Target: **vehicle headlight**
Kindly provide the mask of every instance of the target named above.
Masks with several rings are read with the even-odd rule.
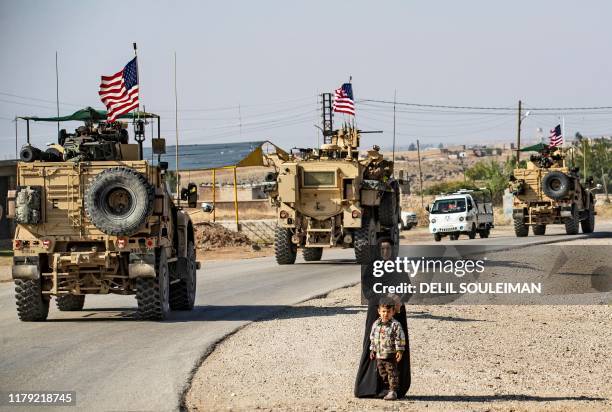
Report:
[[[459,216],[459,221],[464,221],[464,217],[462,215],[460,218]]]
[[[435,219],[431,219],[431,223],[436,223],[436,219],[434,218]]]

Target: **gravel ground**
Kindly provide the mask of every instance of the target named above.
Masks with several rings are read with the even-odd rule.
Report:
[[[368,399],[355,399],[352,394],[354,379],[361,348],[365,308],[359,305],[359,285],[330,293],[327,297],[306,302],[287,310],[274,319],[253,323],[224,340],[206,359],[197,371],[185,400],[187,408],[194,411],[223,410],[470,410],[482,411],[513,410],[612,410],[612,385],[610,381],[612,342],[612,310],[607,306],[408,306],[413,382],[407,398],[396,402]]]

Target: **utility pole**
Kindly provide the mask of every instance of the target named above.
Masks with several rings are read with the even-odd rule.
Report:
[[[602,166],[601,170],[602,176],[602,180],[603,186],[605,193],[606,197],[604,202],[606,203],[610,203],[609,195],[607,185],[606,178],[606,174],[604,173],[604,169]]]
[[[178,118],[178,105],[177,82],[177,61],[176,52],[174,52],[174,86],[175,108],[175,140],[176,138],[175,147],[175,160],[176,182],[176,186],[177,204],[180,208],[180,183],[179,160],[179,141]]]
[[[56,50],[55,57],[55,64],[56,84],[56,101],[57,117],[59,118],[60,114],[59,113],[59,85],[58,64],[58,54]],[[59,119],[57,123],[57,129],[59,135],[60,128],[60,124]]]
[[[522,115],[521,108],[522,104],[521,100],[519,100],[518,105],[518,117],[517,138],[517,153],[516,157],[517,167],[519,167],[520,156],[521,140],[521,119]]]
[[[423,209],[424,207],[424,203],[423,184],[422,171],[421,166],[420,147],[420,143],[418,139],[417,140],[417,152],[418,158],[419,178],[420,183],[421,201],[421,205]]]
[[[19,118],[15,117],[15,159],[19,159],[18,144],[18,119]]]
[[[393,175],[395,175],[395,157],[396,137],[396,96],[397,94],[395,89],[394,93],[393,114],[393,144],[392,153],[393,171],[394,169]]]
[[[587,140],[586,138],[587,137],[583,138],[583,171],[584,181],[586,185],[587,173]]]

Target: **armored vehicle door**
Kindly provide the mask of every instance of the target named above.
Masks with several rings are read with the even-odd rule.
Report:
[[[298,187],[298,180],[297,171],[298,169],[296,164],[291,164],[289,165],[284,165],[279,172],[278,179],[278,188],[279,198],[281,202],[286,203],[294,203],[296,202]]]

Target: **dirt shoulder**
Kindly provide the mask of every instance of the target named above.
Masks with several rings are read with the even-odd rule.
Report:
[[[274,319],[253,323],[224,340],[203,363],[196,373],[186,399],[187,409],[195,411],[224,410],[485,410],[609,410],[612,406],[612,387],[608,381],[611,368],[612,337],[609,331],[612,315],[608,306],[408,306],[413,383],[407,399],[391,402],[373,399],[355,399],[352,394],[364,330],[365,308],[359,305],[359,286],[334,291],[324,298],[311,300],[286,310]]]

